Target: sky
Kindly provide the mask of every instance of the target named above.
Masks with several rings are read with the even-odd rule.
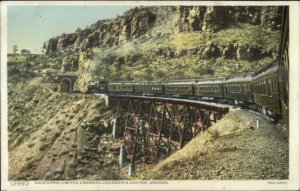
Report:
[[[43,43],[53,37],[61,35],[63,33],[69,33],[74,32],[78,28],[84,29],[99,20],[113,18],[118,15],[120,16],[126,11],[134,7],[132,6],[8,6],[7,13],[7,30],[8,52],[11,53],[13,45],[17,45],[19,50],[24,49],[30,50],[33,53],[42,53],[42,49]]]

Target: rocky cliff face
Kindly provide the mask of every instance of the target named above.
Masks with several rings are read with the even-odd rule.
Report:
[[[43,48],[44,53],[47,54],[55,52],[60,50],[65,51],[71,49],[76,51],[85,50],[95,47],[110,47],[130,38],[136,38],[144,34],[155,24],[156,20],[156,16],[151,9],[145,8],[136,8],[127,12],[124,16],[120,17],[110,20],[101,20],[96,23],[85,29],[77,29],[75,33],[68,34],[64,34],[60,36],[52,38],[48,41],[44,43]]]
[[[174,18],[174,27],[178,32],[197,31],[201,31],[216,32],[234,25],[234,23],[239,22],[249,23],[255,25],[261,25],[270,30],[276,30],[280,29],[281,17],[280,7],[257,7],[253,6],[249,7],[243,7],[199,6],[180,6],[178,7],[148,7],[136,8],[128,11],[122,16],[109,20],[101,20],[87,28],[83,29],[79,29],[75,32],[70,34],[63,34],[60,36],[49,39],[43,46],[43,51],[46,55],[55,52],[60,51],[64,52],[69,50],[76,51],[83,51],[92,48],[99,47],[97,48],[111,47],[124,41],[137,38],[143,35],[156,25],[160,25],[159,21],[163,19],[160,13],[168,9],[170,15],[170,19]]]
[[[227,7],[225,8],[221,6],[196,7],[194,6],[182,6],[177,8],[178,21],[179,25],[179,31],[208,31],[215,32],[233,25],[235,21],[236,22],[242,22],[257,25],[261,25],[266,27],[272,30],[276,30],[280,29],[281,17],[281,12],[279,7],[273,7],[265,6],[267,7],[243,6]]]
[[[252,61],[261,59],[265,57],[276,58],[278,55],[278,49],[268,50],[263,47],[237,44],[224,45],[222,46],[212,43],[208,45],[201,45],[197,47],[189,49],[185,49],[178,51],[174,49],[170,48],[161,48],[155,51],[151,54],[150,58],[154,60],[157,58],[179,58],[185,56],[189,56],[196,55],[199,59],[206,60],[220,57],[224,59],[247,60]]]

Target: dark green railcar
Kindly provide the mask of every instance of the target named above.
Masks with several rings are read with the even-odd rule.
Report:
[[[164,87],[162,83],[158,82],[136,82],[134,86],[135,86],[135,92],[141,94],[152,94],[154,95],[159,94],[163,94],[164,92]]]
[[[221,98],[224,96],[223,93],[223,83],[225,79],[225,78],[221,77],[223,78],[218,78],[202,79],[197,81],[199,82],[195,83],[195,95],[197,96],[204,97]]]
[[[279,61],[277,60],[264,68],[255,75],[252,82],[254,101],[256,104],[262,106],[263,110],[268,109],[274,112],[279,115],[281,115],[280,97],[279,92],[278,73]]]
[[[183,82],[179,82],[176,81],[172,82],[166,82],[164,83],[165,93],[166,95],[179,96],[185,96],[194,95],[194,86],[195,81]]]
[[[115,93],[133,93],[134,91],[134,83],[128,82],[112,82],[108,83],[108,92]]]
[[[253,102],[253,98],[252,89],[251,83],[253,78],[252,73],[248,73],[248,74],[239,75],[228,77],[227,77],[223,86],[224,86],[224,96],[225,98],[229,98],[238,101]]]

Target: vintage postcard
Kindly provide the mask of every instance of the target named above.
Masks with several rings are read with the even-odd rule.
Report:
[[[296,1],[148,1],[1,1],[1,189],[6,190],[299,190],[299,48],[300,44],[299,35],[300,3]]]

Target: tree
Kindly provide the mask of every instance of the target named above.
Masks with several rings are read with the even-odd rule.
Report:
[[[22,49],[21,52],[21,54],[25,55],[29,55],[30,53],[30,51],[26,49]]]
[[[13,45],[12,47],[13,49],[13,53],[16,54],[18,50],[17,45]]]

